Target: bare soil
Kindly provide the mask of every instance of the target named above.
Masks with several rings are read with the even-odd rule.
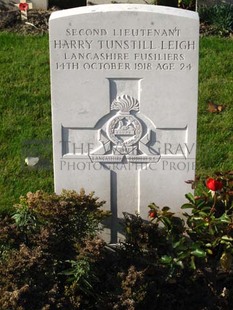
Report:
[[[52,12],[60,9],[56,7],[53,7],[48,10],[29,10],[27,14],[27,20],[21,21],[21,13],[19,10],[15,9],[12,10],[0,9],[0,31],[4,31],[15,32],[21,34],[43,34],[48,32],[48,24],[49,18]],[[206,23],[201,23],[200,28],[200,32],[201,36],[212,35],[217,35],[216,30],[213,26],[205,24]],[[232,33],[223,35],[226,36],[232,36]]]
[[[0,31],[5,31],[14,32],[22,34],[43,34],[48,32],[48,23],[51,13],[57,10],[55,7],[48,10],[29,10],[27,13],[27,20],[22,21],[21,18],[21,12],[18,10],[7,10],[1,9],[0,12]]]

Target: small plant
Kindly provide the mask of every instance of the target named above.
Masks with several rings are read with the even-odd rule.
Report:
[[[96,236],[100,229],[100,222],[109,214],[100,209],[104,203],[103,201],[98,202],[98,198],[94,197],[93,193],[86,195],[83,190],[79,194],[73,191],[65,191],[60,195],[54,194],[50,195],[40,191],[34,193],[28,193],[26,197],[21,197],[19,204],[15,206],[15,211],[13,216],[4,218],[0,223],[0,309],[47,309],[54,308],[72,309],[70,301],[65,293],[67,281],[69,278],[73,283],[78,281],[82,283],[81,287],[85,290],[90,290],[91,285],[88,277],[89,267],[89,261],[84,258],[75,261],[85,243],[87,238],[92,239]]]
[[[188,202],[180,208],[190,211],[183,214],[183,219],[176,217],[168,207],[159,208],[155,203],[150,204],[148,213],[149,223],[143,221],[140,217],[127,215],[125,220],[126,236],[124,247],[127,257],[134,257],[134,263],[138,266],[139,270],[143,269],[147,285],[151,286],[150,281],[155,282],[151,279],[150,274],[158,274],[160,279],[156,281],[157,289],[153,292],[158,295],[157,303],[161,305],[162,299],[164,307],[168,305],[164,300],[164,290],[173,292],[181,298],[184,290],[188,294],[204,295],[199,303],[183,298],[183,305],[179,305],[174,295],[170,292],[170,305],[175,308],[186,309],[190,307],[208,307],[214,303],[218,309],[232,305],[232,300],[227,298],[231,293],[232,274],[233,268],[232,264],[233,260],[233,172],[228,172],[224,174],[219,173],[213,178],[208,178],[202,183],[206,189],[200,195],[195,196],[190,193],[186,195]],[[191,182],[192,186],[197,186],[197,181]],[[144,302],[149,297],[146,293]],[[172,283],[176,283],[177,287],[173,287]]]
[[[206,183],[205,181],[206,186],[209,190],[208,193],[204,192],[199,196],[186,195],[189,201],[189,203],[182,206],[182,209],[191,209],[191,213],[185,213],[188,227],[187,232],[193,242],[197,240],[201,246],[203,252],[203,256],[213,270],[213,272],[220,266],[226,271],[231,268],[231,264],[233,252],[233,193],[232,189],[233,185],[233,176],[230,172],[225,174],[219,174],[214,178],[207,178]],[[228,257],[228,263],[226,260]]]

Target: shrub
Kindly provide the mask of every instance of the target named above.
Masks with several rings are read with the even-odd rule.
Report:
[[[153,307],[147,309],[161,309],[165,308],[172,309],[229,309],[233,307],[232,292],[233,279],[232,275],[233,245],[233,172],[222,174],[218,173],[215,178],[207,178],[205,185],[209,191],[204,191],[201,196],[185,195],[189,202],[181,206],[184,210],[188,209],[183,219],[176,217],[168,207],[160,208],[154,204],[149,205],[149,217],[152,222],[146,223],[140,218],[127,215],[125,221],[126,239],[124,245],[125,255],[131,258],[139,271],[143,269],[147,286],[144,302],[145,307],[149,307],[149,303],[153,298]],[[196,181],[191,183],[195,186]]]
[[[6,217],[1,221],[0,232],[1,253],[0,270],[0,309],[73,309],[136,310],[147,309],[151,310],[168,309],[205,309],[209,310],[233,308],[233,270],[232,266],[233,256],[233,171],[224,174],[218,173],[212,178],[208,177],[203,180],[204,189],[199,196],[194,196],[190,193],[186,195],[187,201],[182,207],[184,211],[183,218],[179,218],[167,207],[160,208],[154,203],[149,204],[148,221],[143,220],[140,216],[124,213],[123,227],[125,232],[125,240],[117,245],[108,245],[97,236],[99,223],[107,214],[99,209],[104,202],[98,202],[94,196],[83,193],[65,192],[61,195],[49,195],[39,192],[22,197],[13,217]],[[197,187],[197,180],[188,182]]]
[[[75,260],[79,253],[80,249],[85,243],[86,238],[93,239],[99,230],[100,221],[108,214],[100,209],[104,202],[98,202],[96,197],[91,194],[87,195],[82,191],[78,194],[71,191],[65,191],[60,195],[49,195],[39,191],[35,193],[28,193],[26,197],[21,197],[19,204],[15,206],[15,214],[11,217],[7,217],[1,221],[0,232],[1,255],[0,266],[0,309],[70,309],[70,303],[68,298],[64,295],[66,280],[65,270],[72,266],[72,260]]]
[[[188,210],[182,219],[178,217],[167,207],[160,208],[153,203],[149,205],[149,221],[145,221],[138,215],[124,214],[124,221],[125,241],[117,246],[103,246],[90,261],[90,256],[85,250],[84,257],[89,258],[91,277],[95,276],[91,282],[91,292],[85,292],[78,287],[83,283],[78,281],[74,284],[76,290],[71,292],[73,283],[69,288],[72,295],[79,299],[81,309],[165,309],[230,309],[233,305],[232,295],[233,271],[232,266],[233,244],[232,228],[233,218],[233,173],[218,174],[213,178],[207,178],[203,185],[207,188],[200,196],[186,195],[188,202],[182,206],[183,210]],[[193,186],[198,184],[190,182]]]
[[[231,4],[218,4],[220,5],[215,5],[210,7],[206,7],[204,6],[199,9],[200,21],[205,24],[208,28],[208,33],[210,34],[224,36],[229,36],[233,31],[233,5]]]

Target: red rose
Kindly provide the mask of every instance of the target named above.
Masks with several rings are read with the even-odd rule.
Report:
[[[157,212],[155,210],[151,210],[147,213],[149,213],[149,217],[152,219],[153,219],[157,217]]]
[[[19,5],[19,9],[22,11],[27,11],[29,6],[28,5],[27,3],[20,3]]]
[[[219,181],[212,178],[209,178],[206,182],[206,184],[207,188],[213,191],[221,190],[223,186],[222,182]]]

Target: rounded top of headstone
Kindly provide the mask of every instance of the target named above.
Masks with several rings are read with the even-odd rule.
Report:
[[[52,13],[50,19],[50,20],[65,17],[82,14],[92,13],[109,12],[119,12],[123,11],[134,12],[143,12],[163,14],[183,17],[195,19],[199,19],[198,13],[192,11],[176,8],[156,5],[138,4],[104,4],[100,5],[81,7],[58,11]]]

